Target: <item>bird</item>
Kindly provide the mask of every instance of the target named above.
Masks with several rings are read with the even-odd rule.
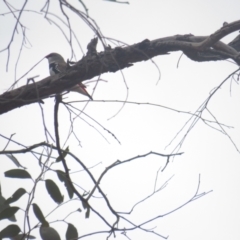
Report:
[[[64,73],[66,70],[68,66],[64,59],[60,54],[56,53],[51,53],[44,57],[48,59],[49,65],[49,71],[51,76],[52,76],[59,73]],[[86,87],[82,82],[80,82],[74,86],[67,90],[77,92],[86,96],[93,100],[92,96],[87,92]]]

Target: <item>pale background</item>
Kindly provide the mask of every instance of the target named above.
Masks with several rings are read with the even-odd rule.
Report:
[[[214,240],[240,240],[240,155],[227,136],[207,126],[200,121],[187,137],[180,151],[185,153],[175,158],[159,177],[157,187],[174,175],[167,187],[152,198],[136,208],[131,217],[127,216],[137,224],[161,214],[168,212],[189,200],[195,194],[199,174],[201,174],[200,193],[213,190],[213,192],[189,204],[176,212],[152,222],[144,227],[155,231],[171,240]],[[75,122],[74,129],[82,143],[80,147],[73,135],[66,145],[89,167],[101,163],[91,171],[97,176],[109,165],[118,160],[123,160],[152,151],[169,154],[176,147],[184,133],[165,148],[189,118],[189,114],[177,113],[157,106],[127,104],[117,116],[109,120],[122,107],[121,103],[90,102],[84,111],[112,132],[120,140],[121,145],[109,134],[85,116],[81,116],[102,133],[108,142],[96,131],[81,120]],[[239,19],[240,2],[235,0],[155,1],[130,1],[130,5],[110,3],[104,0],[86,1],[90,16],[98,23],[104,35],[132,44],[148,39],[152,40],[178,34],[193,34],[199,36],[209,35],[221,27],[224,21],[231,22]],[[185,56],[181,58],[179,68],[177,65],[181,52],[176,52],[169,55],[157,57],[153,59],[160,69],[161,79],[158,84],[158,70],[150,61],[138,63],[123,71],[129,90],[128,101],[154,103],[180,110],[194,112],[208,96],[212,89],[218,86],[237,66],[227,61],[198,63],[190,60]],[[166,158],[150,156],[119,167],[107,174],[101,185],[116,211],[129,211],[134,204],[153,192],[157,169],[165,165]],[[17,69],[17,79],[43,57],[52,52],[58,52],[66,59],[71,57],[70,48],[58,29],[43,19],[43,15],[38,15],[28,12],[23,16],[22,23],[28,27],[27,34],[30,43],[23,51]],[[37,103],[3,114],[0,119],[1,134],[8,137],[15,132],[13,139],[27,146],[46,140],[43,130],[41,112]],[[240,147],[240,116],[239,112],[240,92],[238,83],[229,80],[213,97],[208,107],[220,123],[235,127],[226,130],[239,149]],[[93,96],[94,100],[125,100],[127,92],[121,72],[101,75],[107,82],[100,82]],[[22,39],[20,33],[14,37],[8,72],[6,72],[7,51],[0,54],[1,94],[10,87],[14,80],[14,69]],[[0,178],[3,195],[8,198],[18,187],[25,187],[29,192],[33,183],[28,180],[5,179],[3,172],[16,167],[6,156],[0,155]],[[76,224],[80,235],[99,230],[109,230],[92,215],[87,221],[82,213],[73,215],[68,220]],[[84,50],[95,34],[73,14],[71,23]],[[1,49],[5,48],[9,41],[15,22],[12,15],[0,16]],[[35,199],[45,214],[51,211],[56,206],[40,183]],[[35,178],[39,175],[38,162],[30,154],[16,156]],[[62,105],[60,111],[60,128],[61,144],[65,141],[69,128],[69,115]],[[48,98],[43,106],[47,125],[53,136],[53,114],[54,98]],[[48,76],[48,66],[46,58],[27,77],[41,75],[36,81]],[[159,239],[156,235],[139,231],[128,232],[128,237],[132,239]],[[91,187],[84,173],[76,173],[73,180],[88,191]],[[61,239],[65,239],[66,223],[50,224],[60,233]],[[44,5],[44,1],[30,1],[25,9],[39,9]],[[65,213],[59,209],[49,220],[61,219],[74,209],[66,209]],[[69,93],[66,100],[87,100],[84,96],[74,93]],[[78,61],[83,54],[75,42],[74,47]],[[26,207],[27,195],[15,204]],[[105,207],[100,200],[94,200],[96,205],[104,211]],[[88,239],[106,239],[106,235],[95,235]],[[49,11],[55,11],[58,7],[57,1],[53,2]],[[9,12],[1,1],[0,5],[1,13]],[[238,34],[234,33],[223,40],[227,43]],[[73,105],[81,110],[86,104],[78,102]],[[22,148],[11,143],[7,149],[15,149]],[[7,140],[0,138],[1,150],[5,145]],[[72,170],[81,169],[72,160]],[[95,83],[90,83],[87,91],[91,93]],[[0,229],[7,225],[8,221],[0,221]],[[56,179],[55,174],[49,173],[44,177]],[[19,211],[16,215],[17,219],[23,218],[23,212]],[[117,239],[127,239],[122,234],[118,233]],[[26,78],[22,78],[19,86],[26,84]],[[71,1],[76,7],[80,7],[79,1]],[[66,189],[60,187],[67,200]],[[37,223],[36,217],[32,216],[33,225]],[[31,233],[38,237],[38,229]],[[209,114],[204,113],[204,118],[210,118]],[[103,50],[100,43],[97,51]],[[24,1],[18,1],[19,8]],[[74,202],[76,210],[79,205]],[[61,185],[57,179],[56,184]]]

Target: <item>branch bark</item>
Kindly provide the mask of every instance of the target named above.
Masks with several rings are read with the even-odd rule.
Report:
[[[192,34],[184,35],[177,35],[158,39],[151,41],[147,39],[139,43],[124,47],[108,48],[103,52],[85,56],[64,74],[60,74],[48,77],[38,82],[29,84],[29,81],[26,85],[0,95],[0,114],[2,114],[19,107],[33,103],[39,102],[43,99],[55,94],[60,93],[72,87],[76,84],[107,72],[114,72],[132,66],[134,62],[146,61],[155,56],[169,54],[169,52],[179,51],[183,51],[184,54],[194,61],[217,61],[229,58],[233,59],[240,66],[240,56],[239,52],[240,48],[240,35],[236,37],[233,41],[228,44],[218,41],[236,30],[240,30],[240,20],[235,22],[225,25],[210,36],[193,36]]]

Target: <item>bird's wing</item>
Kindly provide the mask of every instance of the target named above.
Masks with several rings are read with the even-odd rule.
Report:
[[[73,87],[70,89],[68,90],[72,91],[77,92],[89,97],[92,101],[93,100],[92,96],[87,92],[86,87],[84,84],[80,83],[78,84],[77,84]]]
[[[52,75],[57,74],[61,72],[59,68],[57,63],[54,62],[49,65],[50,73]]]

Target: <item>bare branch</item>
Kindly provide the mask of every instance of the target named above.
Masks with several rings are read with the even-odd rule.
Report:
[[[65,74],[60,74],[46,78],[36,83],[21,87],[10,92],[6,92],[0,96],[0,114],[22,106],[36,102],[51,95],[63,92],[64,90],[72,87],[78,83],[92,78],[106,72],[114,72],[131,66],[136,62],[147,60],[155,56],[167,54],[170,51],[177,51],[181,50],[194,60],[203,61],[223,60],[227,58],[231,58],[235,61],[239,63],[240,60],[239,55],[234,55],[213,49],[208,49],[205,51],[199,52],[198,46],[192,42],[197,41],[201,42],[198,37],[194,37],[191,35],[187,35],[181,36],[177,35],[177,36],[159,39],[151,41],[145,40],[139,43],[125,47],[117,47],[113,49],[108,49],[96,55],[86,56],[81,59],[76,65],[69,67],[69,71]],[[240,20],[233,23],[234,28],[227,28],[232,31],[240,28]],[[208,57],[205,56],[201,53],[207,53]],[[218,30],[225,32],[225,28]]]

